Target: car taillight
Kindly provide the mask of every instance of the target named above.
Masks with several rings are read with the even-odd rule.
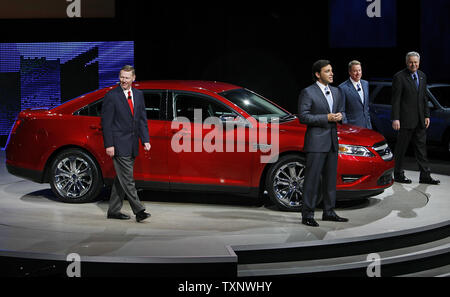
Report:
[[[23,119],[19,118],[18,118],[15,123],[12,129],[10,134],[15,134],[15,133],[17,129],[23,121]]]
[[[11,131],[8,136],[6,143],[5,148],[7,148],[10,141],[15,135],[17,131],[17,130],[22,123],[23,125],[24,119],[24,118],[19,115],[16,120],[11,130]],[[7,159],[9,159],[8,154],[8,150],[6,150],[7,152]]]

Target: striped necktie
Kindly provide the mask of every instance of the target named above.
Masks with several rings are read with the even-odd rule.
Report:
[[[325,91],[325,95],[330,109],[330,112],[333,112],[333,99],[330,91],[327,85],[324,90]]]
[[[363,104],[364,104],[364,97],[362,89],[360,83],[357,83],[357,90]]]

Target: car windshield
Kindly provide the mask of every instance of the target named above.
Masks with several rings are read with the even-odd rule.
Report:
[[[450,85],[448,86],[443,86],[429,87],[429,90],[442,106],[446,108],[450,108]]]
[[[265,121],[270,122],[274,118],[278,118],[280,122],[294,119],[295,116],[281,109],[266,99],[259,95],[249,90],[245,89],[235,89],[219,94],[235,104],[243,110],[259,121]]]

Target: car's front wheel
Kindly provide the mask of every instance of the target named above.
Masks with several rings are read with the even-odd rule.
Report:
[[[266,189],[271,200],[277,207],[278,209],[286,211],[301,211],[303,203],[303,189],[305,170],[305,159],[296,155],[287,155],[282,157],[274,164],[270,168],[266,177]]]
[[[100,170],[97,164],[89,154],[79,149],[69,149],[61,152],[54,158],[51,164],[49,176],[50,183],[52,190],[59,199],[64,202],[75,203],[79,203],[90,202],[96,199],[102,188],[102,179]]]

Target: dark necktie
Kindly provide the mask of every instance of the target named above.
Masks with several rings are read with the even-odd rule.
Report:
[[[131,95],[131,91],[128,91],[128,103],[132,114],[134,117],[134,111],[132,99]]]

